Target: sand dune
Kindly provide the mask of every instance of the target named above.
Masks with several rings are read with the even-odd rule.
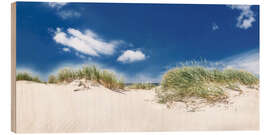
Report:
[[[82,89],[78,91],[73,91],[79,87],[72,84],[44,84],[25,81],[16,81],[17,96],[17,111],[16,122],[17,131],[21,133],[36,132],[88,132],[131,131],[170,131],[193,130],[255,130],[259,129],[259,103],[258,90],[245,88],[243,94],[240,95],[234,91],[228,91],[230,96],[228,104],[221,103],[214,105],[208,105],[206,104],[196,111],[192,112],[187,110],[185,104],[181,103],[174,103],[170,109],[165,105],[156,102],[154,90],[136,90],[120,92],[110,90],[101,86],[92,86],[88,89]]]

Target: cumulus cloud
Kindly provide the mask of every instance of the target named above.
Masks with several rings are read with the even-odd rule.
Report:
[[[48,2],[49,7],[59,9],[66,5],[68,3],[64,2]]]
[[[92,31],[88,29],[84,33],[76,29],[70,28],[68,28],[66,32],[63,31],[59,28],[58,27],[54,34],[54,36],[53,38],[55,42],[60,44],[61,45],[75,49],[77,51],[86,55],[94,56],[107,55],[111,55],[114,53],[117,46],[117,45],[121,43],[121,41],[115,41],[107,42],[105,41]]]
[[[59,11],[57,14],[63,19],[76,18],[77,18],[81,16],[82,15],[78,12],[73,10],[61,10],[63,11]]]
[[[145,54],[144,54],[139,50],[134,51],[132,50],[126,50],[126,51],[122,53],[122,55],[118,57],[117,61],[124,63],[132,63],[132,62],[145,60],[146,58]]]
[[[240,14],[237,19],[237,24],[235,25],[239,28],[243,29],[247,29],[251,27],[252,27],[252,23],[256,21],[255,18],[254,12],[251,10],[251,6],[249,5],[233,5],[229,6],[229,7],[234,10],[235,9],[240,11]]]
[[[214,31],[219,29],[219,27],[216,23],[212,23],[212,30]]]

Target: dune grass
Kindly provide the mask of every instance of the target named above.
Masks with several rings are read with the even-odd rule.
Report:
[[[48,83],[57,83],[57,79],[54,75],[50,75],[48,78]]]
[[[151,83],[135,83],[133,84],[132,84],[128,86],[126,86],[130,89],[140,89],[149,90],[155,87],[157,85],[155,85]]]
[[[94,78],[99,77],[99,82],[105,86],[106,87],[110,89],[118,88],[120,89],[124,89],[124,83],[123,79],[117,79],[116,75],[113,73],[105,70],[101,72],[100,72],[93,77],[96,77]]]
[[[86,66],[82,68],[77,70],[67,68],[59,70],[59,71],[56,77],[56,81],[51,81],[54,82],[70,82],[77,79],[82,79],[91,80],[101,84],[110,89],[123,89],[124,87],[124,83],[123,79],[118,79],[116,75],[112,72],[104,70],[101,70],[99,69],[94,66]],[[51,79],[54,80],[54,78]]]
[[[254,75],[248,72],[239,70],[229,69],[221,71],[216,69],[212,70],[197,66],[191,66],[189,67],[184,67],[172,69],[165,73],[162,79],[161,85],[162,87],[157,93],[161,103],[165,103],[171,101],[181,101],[185,98],[190,97],[198,97],[207,99],[207,101],[213,102],[220,101],[227,98],[223,89],[225,85],[226,86],[237,87],[231,84],[238,83],[244,85],[250,86],[258,84],[259,82],[258,78]]]
[[[22,73],[17,73],[16,76],[16,81],[23,80],[36,82],[41,83],[43,82],[37,77],[34,77],[29,74],[30,73],[24,72]]]

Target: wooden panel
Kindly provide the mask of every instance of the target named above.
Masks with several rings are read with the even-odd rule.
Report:
[[[11,73],[11,130],[14,132],[16,132],[16,3],[12,3],[11,6],[11,68],[12,66]]]
[[[62,18],[57,14],[48,14],[53,12],[47,12],[41,15],[36,11],[28,11],[33,4],[21,3],[11,3],[11,90],[11,131],[18,133],[63,133],[86,132],[129,132],[152,131],[156,132],[160,131],[223,130],[259,130],[259,88],[258,84],[251,87],[243,85],[230,83],[226,84],[227,79],[214,81],[212,76],[216,71],[205,68],[201,75],[199,82],[197,77],[201,68],[194,68],[190,67],[188,71],[183,70],[179,76],[176,71],[171,73],[184,80],[173,79],[173,84],[182,83],[184,87],[172,86],[172,91],[161,86],[160,81],[151,88],[147,82],[158,80],[159,76],[166,76],[168,70],[152,79],[148,77],[148,73],[144,72],[145,68],[135,74],[126,72],[122,74],[128,77],[134,77],[130,80],[141,80],[140,73],[143,78],[149,78],[149,81],[145,81],[145,85],[138,82],[126,82],[125,88],[120,88],[117,83],[121,80],[106,83],[108,71],[104,72],[103,69],[98,69],[99,72],[93,72],[89,75],[88,71],[84,73],[82,77],[77,76],[82,70],[72,69],[72,67],[83,67],[85,63],[81,63],[71,62],[70,67],[72,75],[61,81],[55,72],[56,67],[59,71],[65,67],[58,66],[63,62],[55,63],[54,67],[47,67],[50,72],[46,75],[45,71],[38,71],[37,76],[45,80],[39,81],[27,78],[20,79],[19,75],[16,82],[16,70],[19,73],[23,67],[21,63],[29,64],[27,60],[20,58],[25,56],[29,59],[34,58],[30,62],[40,66],[41,61],[45,63],[43,66],[63,56],[62,53],[58,55],[53,55],[45,49],[46,45],[50,46],[59,45],[54,51],[58,53],[60,45],[68,46],[60,42],[54,42],[57,33],[66,34],[65,39],[73,41],[73,36],[68,30],[72,30],[80,34],[74,37],[81,41],[81,36],[83,36],[82,42],[88,42],[89,39],[98,44],[109,44],[96,39],[95,33],[88,34],[72,28],[66,30],[61,28],[71,23],[68,22],[62,26],[57,18],[55,23],[59,28],[53,29],[51,25],[47,25],[46,21],[49,20],[47,24],[53,24],[48,18],[43,18],[45,15],[54,20],[56,16],[67,21],[67,18]],[[154,53],[165,53],[158,59],[162,59],[171,53],[168,49],[183,49],[176,46],[166,48],[164,52],[160,51]],[[78,45],[74,43],[73,47],[61,49],[69,49],[67,55],[77,55],[78,51],[74,46]],[[61,11],[58,7],[43,7],[49,10]],[[16,38],[16,14],[19,16],[17,21],[18,35]],[[181,75],[194,73],[194,77],[186,77]],[[195,87],[189,83],[185,83],[191,81],[201,86]],[[169,7],[165,6],[164,11],[173,13],[177,10],[171,10],[165,11]],[[56,79],[53,81],[49,81],[50,75],[54,75]],[[151,23],[151,16],[144,16],[149,17],[146,23]],[[92,3],[85,3],[75,5],[84,6]],[[163,68],[160,64],[156,65],[153,62],[154,69],[159,66]],[[111,60],[119,62],[117,58],[113,56]],[[17,69],[16,68],[16,51],[18,58]],[[17,37],[19,42],[16,50],[16,39]],[[221,78],[226,78],[220,70]],[[37,13],[33,16],[29,15],[28,13]],[[28,76],[34,76],[34,70],[32,75],[30,72]],[[158,95],[163,95],[161,101]],[[84,25],[81,20],[77,23]],[[127,66],[128,62],[120,65]],[[135,67],[141,67],[135,65],[140,63],[134,63]],[[124,67],[114,70],[126,69]],[[88,13],[85,11],[82,16]],[[90,17],[86,16],[86,21]],[[196,57],[196,53],[191,52]],[[90,65],[92,61],[87,61]],[[32,49],[33,45],[37,48]],[[162,38],[161,43],[165,41]],[[67,59],[63,57],[64,62]],[[148,65],[142,65],[143,68]],[[109,87],[115,85],[115,88]],[[36,21],[41,18],[45,19]],[[160,33],[164,33],[161,29]],[[54,31],[54,35],[50,34]],[[23,42],[27,40],[31,42]],[[31,53],[34,55],[26,55]],[[69,66],[69,62],[65,65]],[[88,56],[87,54],[81,56]],[[28,68],[32,69],[30,65]]]

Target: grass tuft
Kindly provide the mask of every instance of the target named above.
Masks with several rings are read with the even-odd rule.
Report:
[[[116,75],[112,72],[110,72],[105,70],[101,70],[97,68],[94,66],[86,66],[82,68],[77,70],[69,69],[67,68],[59,70],[59,71],[56,78],[56,82],[70,82],[77,79],[82,79],[91,80],[99,83],[110,89],[123,89],[124,87],[124,83],[123,79],[118,79]]]
[[[60,82],[70,82],[76,79],[77,79],[76,73],[73,69],[66,68],[59,70],[59,71],[57,75],[57,80]]]
[[[57,79],[54,75],[50,75],[48,79],[48,83],[57,83]]]
[[[177,68],[173,69],[164,74],[161,84],[162,88],[160,90],[156,91],[161,103],[165,103],[171,101],[180,101],[188,97],[195,97],[204,98],[212,102],[220,101],[226,98],[226,96],[222,88],[223,86],[228,85],[231,87],[238,88],[235,86],[230,85],[232,84],[239,83],[243,85],[247,85],[250,86],[258,84],[259,82],[258,78],[252,74],[248,72],[239,70],[230,69],[222,71],[220,70],[212,70],[197,66],[192,66],[188,67]]]
[[[154,85],[153,83],[136,83],[129,85],[128,88],[133,89],[140,89],[149,90],[157,86],[158,85]]]
[[[40,80],[38,77],[34,77],[29,74],[30,73],[24,72],[22,73],[17,73],[16,75],[16,79],[17,81],[22,80],[31,81],[41,83],[43,82],[41,81]]]

